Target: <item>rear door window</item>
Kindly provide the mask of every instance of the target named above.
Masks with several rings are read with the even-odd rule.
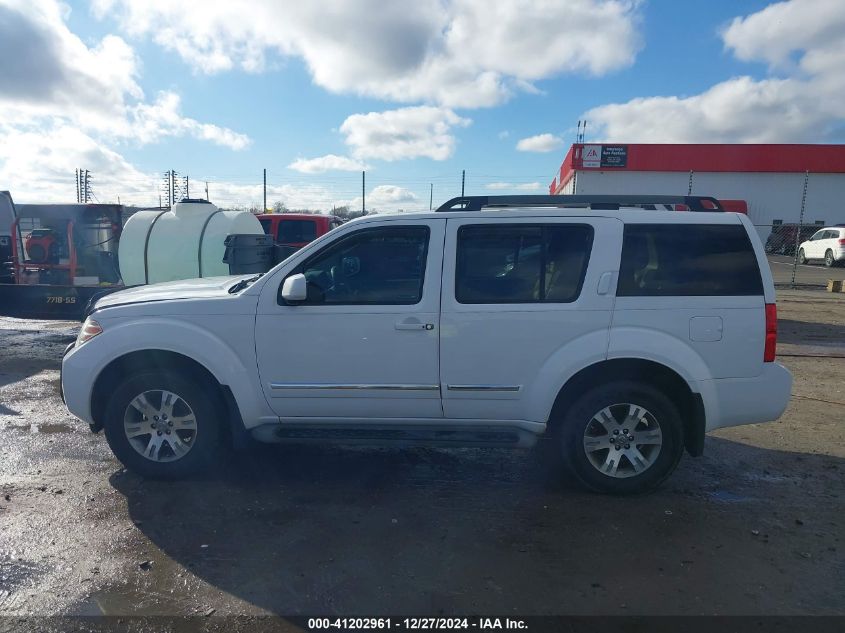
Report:
[[[630,224],[625,227],[617,296],[754,296],[764,294],[758,262],[748,235],[742,225]]]
[[[537,225],[507,224],[491,225],[463,225],[458,233],[455,291],[457,301],[464,304],[517,303],[568,303],[576,300],[581,290],[593,240],[593,228],[588,225],[560,224]]]

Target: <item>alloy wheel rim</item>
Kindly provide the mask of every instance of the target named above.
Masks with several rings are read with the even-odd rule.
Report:
[[[631,403],[618,403],[604,408],[592,416],[584,431],[583,444],[588,461],[600,473],[615,478],[627,478],[642,474],[654,465],[662,449],[662,431],[656,417],[643,406]]]
[[[182,458],[191,450],[196,441],[197,425],[195,414],[187,402],[177,394],[166,390],[147,390],[131,400],[124,413],[124,432],[129,443],[136,452],[152,462],[172,462]]]

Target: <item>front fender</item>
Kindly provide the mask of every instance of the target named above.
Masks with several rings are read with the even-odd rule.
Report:
[[[73,350],[64,360],[65,374],[84,375],[90,380],[84,411],[72,411],[85,420],[90,420],[90,397],[96,379],[110,362],[129,353],[150,350],[158,350],[178,353],[192,359],[207,369],[221,384],[229,387],[237,403],[246,427],[254,426],[263,418],[274,417],[260,389],[255,354],[251,316],[248,320],[249,327],[238,328],[232,321],[232,315],[220,316],[230,342],[225,341],[209,329],[186,321],[169,318],[148,319],[142,322],[132,320],[103,322],[104,331],[92,340]]]

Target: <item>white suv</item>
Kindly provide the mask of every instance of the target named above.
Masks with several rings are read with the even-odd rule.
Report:
[[[776,315],[773,281],[757,233],[744,215],[705,210],[700,199],[650,196],[461,197],[429,213],[368,216],[334,229],[260,277],[190,280],[129,289],[100,299],[62,362],[63,395],[71,412],[105,435],[116,456],[130,469],[150,477],[178,477],[209,464],[225,439],[240,446],[251,437],[263,441],[419,442],[441,445],[529,446],[544,437],[580,482],[595,490],[614,493],[640,492],[655,487],[673,471],[684,450],[700,456],[706,432],[720,427],[776,420],[790,398],[791,374],[775,361]],[[648,210],[649,203],[686,204],[693,212]]]
[[[821,260],[828,268],[841,263],[845,258],[845,230],[841,227],[826,227],[816,232],[810,239],[800,244],[798,255],[799,263],[803,264],[811,260]]]

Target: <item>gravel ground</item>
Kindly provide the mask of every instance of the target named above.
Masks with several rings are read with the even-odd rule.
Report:
[[[207,477],[175,483],[147,482],[123,470],[104,442],[66,412],[57,394],[58,369],[62,350],[75,334],[75,324],[0,319],[0,615],[427,614],[486,613],[524,615],[549,614],[844,614],[845,564],[842,509],[845,504],[845,296],[805,291],[779,292],[783,361],[795,374],[794,398],[779,422],[724,430],[708,436],[703,458],[685,457],[675,475],[653,495],[624,499],[595,496],[549,480],[532,451],[264,447],[230,457]]]

